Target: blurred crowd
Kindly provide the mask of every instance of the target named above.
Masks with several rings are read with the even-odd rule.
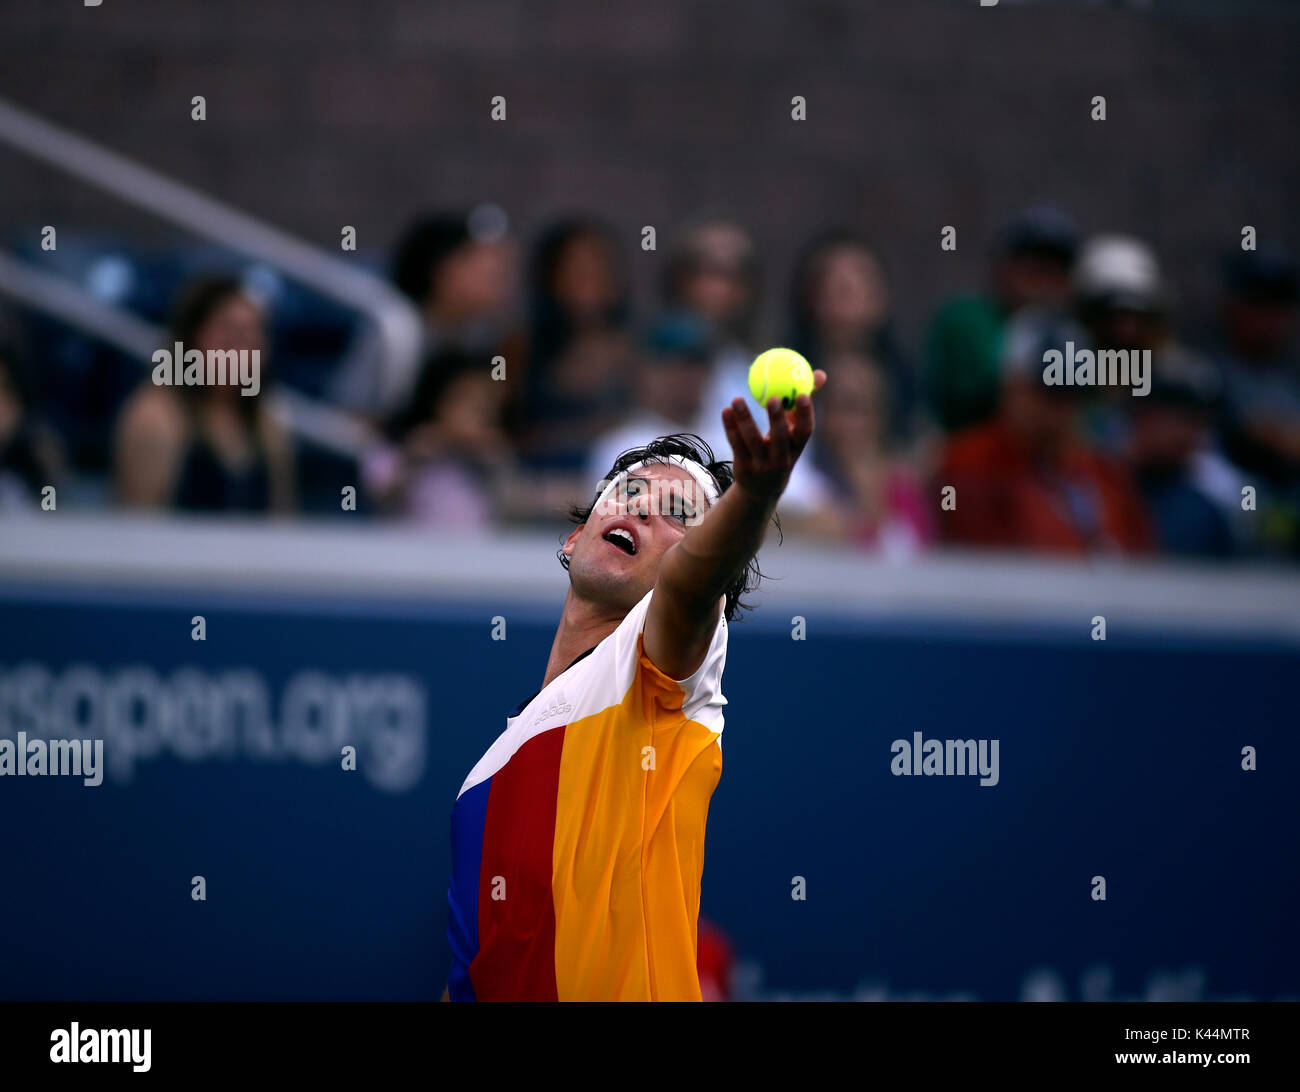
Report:
[[[790,269],[784,314],[763,314],[765,266],[749,231],[723,218],[697,222],[673,241],[662,259],[653,306],[633,306],[629,243],[596,218],[578,217],[555,223],[525,250],[497,210],[431,215],[410,226],[390,256],[390,276],[423,318],[424,348],[410,393],[395,411],[376,402],[374,362],[363,353],[344,354],[316,396],[363,424],[368,440],[346,469],[324,483],[329,497],[354,484],[360,513],[448,529],[555,521],[570,502],[588,499],[621,451],[662,433],[694,432],[729,459],[719,410],[746,387],[749,363],[771,344],[795,348],[830,377],[817,405],[818,431],[779,508],[785,534],[901,556],[939,544],[1063,553],[1170,554],[1206,558],[1300,557],[1300,365],[1296,357],[1297,263],[1273,242],[1230,253],[1215,272],[1219,295],[1212,311],[1182,329],[1166,274],[1149,244],[1123,235],[1084,237],[1065,211],[1043,204],[1013,214],[989,246],[985,283],[938,305],[923,336],[911,343],[898,331],[887,264],[864,238],[843,230],[812,240]],[[244,398],[235,387],[159,387],[147,373],[114,410],[106,459],[113,502],[121,506],[212,512],[292,513],[323,473],[262,397]],[[20,351],[0,345],[0,507],[39,504],[41,487],[58,482],[67,459]],[[265,389],[275,381],[268,307],[238,276],[209,276],[187,283],[171,314],[169,338],[190,348],[263,351]],[[1151,352],[1150,390],[1044,384],[1044,353],[1069,347]]]

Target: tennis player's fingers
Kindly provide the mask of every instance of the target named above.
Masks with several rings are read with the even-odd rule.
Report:
[[[740,429],[740,419],[738,405],[742,401],[738,398],[721,412],[725,433],[730,444],[736,461],[748,465],[753,458],[745,438]]]
[[[815,423],[812,395],[800,394],[796,400],[796,405],[793,414],[794,420],[791,441],[791,446],[796,459],[811,438]]]
[[[751,412],[743,397],[738,396],[732,405],[735,412],[736,426],[744,443],[751,461],[757,462],[761,460],[764,452],[764,437],[760,432]]]
[[[767,406],[769,417],[771,445],[771,454],[777,465],[784,466],[790,461],[792,444],[789,420],[780,400],[774,397],[768,400]]]

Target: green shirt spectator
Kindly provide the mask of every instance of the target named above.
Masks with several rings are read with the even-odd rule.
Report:
[[[1004,317],[995,302],[987,297],[966,296],[954,298],[940,308],[932,324],[928,343],[926,386],[935,415],[944,431],[952,432],[987,419],[996,411],[1000,386],[999,363]]]
[[[1001,387],[999,367],[1003,327],[1008,317],[1025,307],[1061,308],[1069,301],[1070,273],[1079,246],[1078,230],[1069,216],[1054,205],[1039,204],[1018,212],[1002,226],[993,251],[989,292],[954,298],[940,308],[931,327],[927,359],[926,384],[934,413],[942,428],[949,433],[989,419],[997,409]]]

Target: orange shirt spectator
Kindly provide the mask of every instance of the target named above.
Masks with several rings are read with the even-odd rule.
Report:
[[[956,487],[956,510],[941,512],[940,527],[944,540],[952,543],[1070,553],[1101,551],[1146,552],[1153,547],[1151,532],[1139,499],[1122,467],[1078,444],[1068,446],[1049,462],[1037,462],[1001,418],[965,431],[951,441],[945,451],[938,485]]]
[[[941,462],[937,487],[955,486],[955,509],[939,511],[940,534],[949,543],[1079,554],[1093,552],[1146,553],[1154,548],[1154,536],[1137,492],[1125,468],[1074,439],[1074,424],[1082,395],[1078,387],[1045,385],[1040,372],[1043,349],[1083,335],[1050,317],[1030,315],[1015,321],[1004,357],[1002,408],[992,421],[960,432],[947,443]]]

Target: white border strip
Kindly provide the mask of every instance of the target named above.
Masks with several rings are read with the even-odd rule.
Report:
[[[559,610],[568,582],[555,556],[566,526],[558,523],[553,534],[533,531],[467,536],[391,524],[338,519],[277,524],[264,521],[35,512],[3,521],[0,537],[0,582],[49,588],[176,588],[377,599],[546,603]],[[1118,562],[1063,562],[1032,557],[936,554],[902,564],[853,553],[769,543],[759,563],[773,577],[753,598],[762,617],[822,616],[910,621],[921,619],[1059,624],[1089,630],[1093,615],[1105,615],[1110,633],[1136,630],[1193,631],[1300,640],[1300,573],[1283,569]]]

